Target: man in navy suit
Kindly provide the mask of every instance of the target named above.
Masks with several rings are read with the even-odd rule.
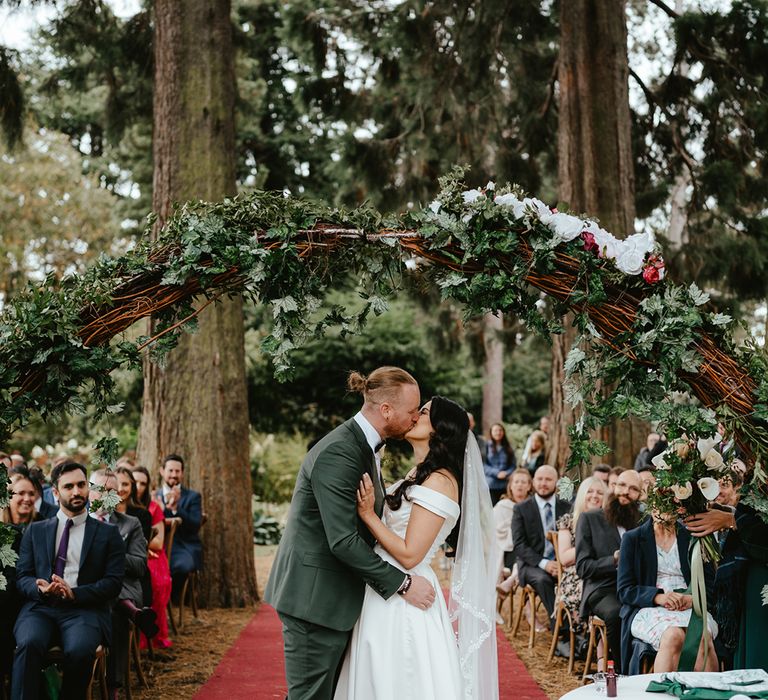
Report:
[[[184,459],[175,453],[165,457],[160,473],[163,481],[162,486],[156,493],[156,498],[164,509],[165,518],[175,517],[181,520],[174,537],[171,555],[170,567],[175,591],[189,574],[202,568],[202,545],[199,535],[202,519],[202,506],[200,493],[182,486],[184,470]]]
[[[554,625],[553,615],[555,602],[555,590],[557,570],[553,545],[546,538],[546,532],[555,531],[557,520],[572,509],[567,501],[557,498],[556,493],[558,474],[553,466],[543,465],[536,470],[533,480],[534,495],[514,508],[511,529],[521,585],[531,584],[547,610],[551,629]]]
[[[60,507],[57,517],[32,523],[25,532],[17,565],[17,588],[26,600],[14,628],[16,643],[12,684],[12,700],[35,700],[40,697],[40,672],[45,655],[50,646],[59,645],[64,654],[61,699],[79,700],[85,697],[96,647],[110,639],[110,606],[120,592],[125,568],[125,549],[118,529],[89,517],[86,507],[89,490],[85,466],[74,462],[66,462],[53,468],[51,479]]]

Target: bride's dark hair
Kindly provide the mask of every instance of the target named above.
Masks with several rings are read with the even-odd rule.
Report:
[[[391,510],[399,510],[404,496],[408,500],[407,490],[410,486],[422,484],[434,471],[447,470],[456,478],[459,490],[458,499],[460,504],[463,485],[463,476],[465,452],[469,428],[469,419],[465,409],[456,402],[441,396],[434,396],[431,400],[429,416],[433,431],[430,436],[427,454],[422,462],[417,465],[415,474],[403,481],[393,493],[386,496],[386,502]],[[459,520],[446,539],[446,543],[455,550],[459,529]]]

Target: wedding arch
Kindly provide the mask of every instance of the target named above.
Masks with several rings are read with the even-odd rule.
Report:
[[[332,325],[354,334],[371,314],[382,314],[409,269],[417,269],[439,287],[444,298],[463,303],[468,315],[496,311],[516,313],[531,329],[547,335],[563,331],[560,318],[569,311],[580,334],[567,358],[565,396],[579,416],[571,435],[572,465],[604,451],[604,445],[590,438],[590,430],[610,420],[633,415],[660,423],[669,436],[712,435],[719,421],[756,466],[747,500],[768,519],[764,463],[768,448],[768,362],[761,349],[749,343],[738,348],[731,337],[731,318],[710,308],[709,295],[694,284],[686,287],[670,282],[658,247],[650,234],[639,233],[620,241],[589,218],[558,211],[510,186],[468,189],[459,168],[441,180],[438,196],[426,209],[388,218],[368,207],[345,211],[266,191],[242,195],[216,203],[191,202],[178,207],[154,242],[146,240],[121,258],[103,258],[81,276],[32,287],[10,301],[0,317],[0,445],[35,412],[44,416],[83,409],[83,390],[96,413],[115,412],[110,372],[120,367],[140,366],[143,351],[161,359],[182,332],[194,330],[196,314],[222,296],[240,294],[273,307],[274,327],[261,348],[273,357],[278,374],[290,373],[290,350]],[[320,308],[326,290],[352,274],[358,279],[364,300],[363,308],[353,313],[341,307]],[[132,342],[119,336],[135,322],[151,314],[158,320],[156,336]],[[99,443],[103,458],[111,459],[117,443],[106,438]],[[0,503],[5,498],[5,480],[0,478]],[[540,301],[544,294],[553,301],[547,309]]]

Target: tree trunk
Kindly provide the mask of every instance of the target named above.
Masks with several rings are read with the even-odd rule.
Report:
[[[615,0],[569,0],[560,4],[561,37],[558,73],[559,91],[558,162],[559,197],[571,210],[599,218],[601,225],[619,237],[631,234],[634,228],[634,177],[631,147],[631,126],[628,96],[628,71],[625,3]],[[551,454],[561,470],[568,455],[568,427],[573,424],[573,412],[562,401],[563,363],[573,339],[573,332],[556,338],[553,352]],[[606,426],[600,434],[613,450],[612,462],[624,466],[631,466],[636,452],[645,442],[648,425],[632,420]]]
[[[501,314],[496,315],[488,313],[483,316],[483,341],[485,350],[482,417],[482,430],[484,435],[489,436],[491,424],[502,422],[503,402],[504,360],[504,347],[503,338],[504,320]]]
[[[207,521],[201,532],[204,549],[204,569],[201,576],[201,598],[212,605],[244,606],[257,600],[253,550],[242,300],[235,298],[207,308],[200,316],[198,333],[184,336],[163,367],[145,361],[143,409],[138,451],[140,462],[157,469],[164,455],[175,451],[185,458],[185,482],[201,492]],[[172,210],[173,203],[193,199],[219,200],[236,192],[234,118],[235,76],[229,0],[188,0],[182,4],[170,0],[155,0],[154,166],[153,207],[159,218],[154,234]]]

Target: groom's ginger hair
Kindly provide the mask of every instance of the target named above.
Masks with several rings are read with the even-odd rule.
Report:
[[[403,369],[392,366],[384,366],[376,369],[372,372],[367,377],[356,371],[351,371],[348,376],[347,385],[349,391],[363,394],[365,403],[378,404],[397,400],[401,387],[406,384],[418,385],[416,381],[412,375]]]

